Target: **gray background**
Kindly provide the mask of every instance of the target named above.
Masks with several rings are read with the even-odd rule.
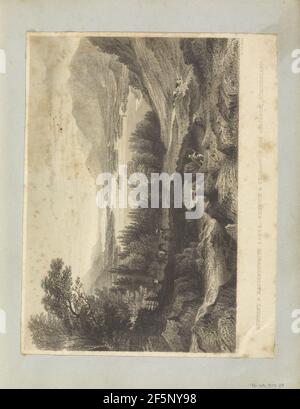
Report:
[[[299,83],[300,74],[293,74],[291,70],[291,54],[293,49],[300,48],[300,0],[294,0],[77,0],[0,0],[0,48],[6,49],[7,61],[7,75],[0,75],[0,255],[0,308],[7,312],[7,335],[0,335],[0,387],[12,388],[45,387],[70,388],[133,388],[152,387],[163,388],[248,387],[274,384],[300,388],[300,335],[291,333],[292,310],[300,307],[300,278],[298,268],[300,260],[299,242],[300,236],[300,185],[298,176],[300,172],[299,125],[300,92]],[[121,31],[166,32],[213,32],[278,33],[279,109],[279,186],[277,308],[277,324],[276,355],[274,359],[167,358],[121,357],[75,357],[21,356],[20,351],[20,321],[21,299],[23,175],[25,103],[25,35],[27,31]]]

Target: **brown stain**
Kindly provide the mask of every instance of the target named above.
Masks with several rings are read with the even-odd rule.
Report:
[[[270,153],[274,150],[275,144],[272,142],[264,142],[261,144],[261,148],[262,148],[264,152],[269,153]]]
[[[262,177],[262,181],[265,182],[266,182],[270,179],[268,175],[263,173],[261,177]]]
[[[262,351],[266,353],[274,356],[276,351],[276,344],[274,343],[270,346],[266,346],[262,348]]]
[[[247,359],[251,358],[251,355],[247,354],[248,353],[244,353],[240,355],[240,358]]]

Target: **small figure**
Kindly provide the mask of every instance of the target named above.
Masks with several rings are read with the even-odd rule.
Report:
[[[194,163],[199,166],[202,166],[204,159],[204,155],[194,150],[193,149],[193,153],[188,155],[188,158]]]
[[[158,260],[161,262],[166,262],[167,260],[167,252],[162,250],[158,252]]]
[[[182,88],[183,80],[181,77],[178,77],[175,84],[175,90],[173,92],[173,107],[175,104],[176,100],[182,91],[181,88]]]

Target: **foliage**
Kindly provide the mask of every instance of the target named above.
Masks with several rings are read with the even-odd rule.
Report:
[[[134,209],[130,211],[129,216],[130,222],[122,232],[119,239],[122,246],[122,250],[119,255],[121,261],[118,267],[113,268],[113,272],[119,274],[119,277],[131,275],[133,280],[138,280],[138,276],[147,276],[149,267],[156,257],[158,252],[158,231],[160,224],[160,210],[156,209],[151,209],[149,205],[149,209]],[[160,127],[157,115],[153,111],[146,113],[144,120],[139,123],[136,128],[130,139],[130,146],[133,156],[129,166],[129,173],[142,172],[150,178],[151,173],[160,173],[162,169],[165,150],[160,138]]]
[[[129,164],[129,168],[132,172],[143,172],[149,177],[152,173],[161,171],[163,164],[163,158],[165,153],[165,149],[160,137],[160,126],[158,118],[154,112],[151,111],[146,113],[144,120],[139,123],[136,128],[130,139],[130,147],[133,154],[133,159]]]
[[[59,350],[63,349],[64,345],[69,333],[66,329],[61,320],[51,314],[42,313],[31,317],[29,324],[29,328],[31,332],[32,336],[33,343],[40,349],[53,350]]]
[[[130,291],[135,291],[139,290],[139,288],[145,284],[145,282],[142,277],[140,278],[134,278],[131,276],[121,276],[123,277],[119,277],[116,283],[116,286],[120,289],[127,289]]]
[[[84,347],[88,344],[93,345],[104,345],[108,349],[116,349],[120,348],[123,339],[130,330],[130,313],[129,308],[120,295],[114,293],[106,289],[101,290],[96,290],[95,294],[88,295],[84,292],[83,285],[78,277],[73,283],[71,267],[65,266],[62,259],[55,259],[51,263],[47,276],[42,280],[42,287],[44,291],[44,295],[42,301],[47,314],[43,314],[32,316],[29,325],[33,342],[38,348],[54,350],[61,349],[63,345],[73,342],[73,346],[76,350],[76,340],[85,340]]]

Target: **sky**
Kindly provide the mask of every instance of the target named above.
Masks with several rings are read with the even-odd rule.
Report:
[[[82,149],[83,136],[72,114],[72,105],[71,90],[68,81],[70,77],[70,62],[79,46],[79,37],[34,37],[30,41],[28,60],[27,96],[28,100],[27,111],[27,153],[25,187],[25,206],[24,267],[23,294],[23,320],[27,323],[31,315],[44,311],[41,304],[42,293],[41,281],[49,269],[52,258],[62,258],[66,264],[72,267],[73,275],[84,278],[91,265],[92,255],[99,233],[99,211],[96,206],[96,180],[86,167],[87,150]],[[143,100],[137,101],[135,95],[130,91],[128,100],[127,115],[124,119],[123,136],[117,145],[120,165],[126,163],[130,157],[128,142],[130,135],[149,108]],[[127,221],[127,211],[115,212],[117,233],[123,229]],[[31,345],[29,335],[25,335],[25,347]]]
[[[29,56],[28,110],[27,131],[27,172],[25,184],[26,195],[25,219],[26,223],[25,236],[24,284],[23,317],[27,322],[31,314],[42,311],[41,300],[42,293],[40,286],[41,280],[47,272],[52,258],[61,257],[67,265],[71,265],[75,276],[84,274],[89,269],[92,247],[97,239],[97,226],[98,211],[95,204],[96,190],[95,181],[85,165],[86,157],[79,144],[79,130],[72,115],[72,101],[68,84],[70,73],[68,67],[70,61],[79,44],[79,39],[44,38],[32,37]]]

